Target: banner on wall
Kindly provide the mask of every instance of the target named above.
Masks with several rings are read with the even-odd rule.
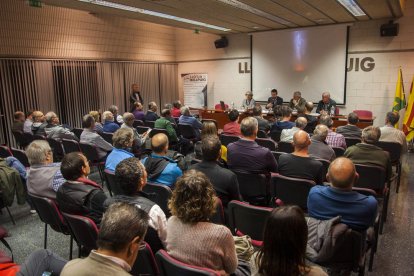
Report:
[[[188,73],[186,74],[181,74],[183,84],[184,100],[184,105],[194,108],[202,108],[207,106],[207,84],[208,74],[204,73]]]

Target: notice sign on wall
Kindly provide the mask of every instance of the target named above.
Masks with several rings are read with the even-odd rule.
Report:
[[[194,108],[202,108],[207,106],[207,79],[208,75],[205,73],[190,73],[186,74],[181,74],[182,81],[183,81],[184,103],[187,106]]]

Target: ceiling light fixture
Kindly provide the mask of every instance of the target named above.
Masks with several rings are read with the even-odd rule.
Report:
[[[284,25],[291,26],[291,27],[296,26],[294,23],[284,20],[284,19],[274,15],[268,13],[241,2],[236,0],[216,0],[218,1],[225,4],[235,7],[254,14],[279,23]]]
[[[121,4],[103,0],[78,0],[78,1],[97,5],[117,9],[122,10],[139,13],[143,14],[162,18],[181,22],[193,25],[200,26],[212,29],[227,32],[232,30],[230,29],[197,21],[184,18],[166,14],[158,12],[148,10],[135,7]]]
[[[364,16],[366,15],[359,5],[353,0],[337,0],[337,2],[338,2],[344,7],[353,15],[357,17],[360,16]]]

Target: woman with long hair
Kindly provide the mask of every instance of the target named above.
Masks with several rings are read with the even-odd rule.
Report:
[[[201,140],[206,137],[209,136],[214,136],[219,137],[218,134],[218,130],[216,125],[215,122],[211,121],[204,121],[203,123],[203,127],[201,133]],[[201,141],[197,142],[194,147],[195,155],[197,159],[202,159]],[[221,159],[226,162],[227,162],[227,150],[226,146],[222,145],[221,148]]]

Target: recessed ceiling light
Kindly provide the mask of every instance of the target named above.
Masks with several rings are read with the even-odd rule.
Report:
[[[193,20],[175,16],[158,12],[148,10],[126,5],[121,4],[108,1],[100,0],[78,0],[78,1],[97,5],[117,9],[122,10],[139,13],[152,16],[173,20],[193,25],[205,27],[211,29],[227,32],[232,30],[227,28],[226,28],[201,22]]]
[[[253,29],[259,29],[261,27],[256,26],[252,26]]]
[[[338,2],[344,7],[352,14],[357,17],[360,16],[364,16],[366,15],[357,3],[353,0],[337,0],[337,2]]]
[[[322,23],[326,21],[326,19],[324,18],[320,18],[315,20],[317,21],[315,22]]]

